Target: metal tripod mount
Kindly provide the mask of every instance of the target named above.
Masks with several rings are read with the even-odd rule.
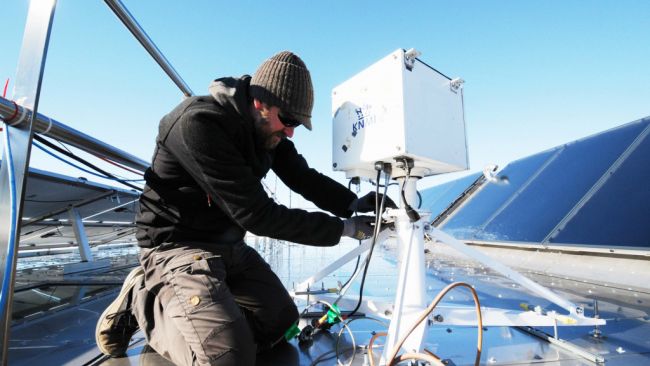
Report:
[[[411,328],[428,305],[426,295],[426,273],[424,245],[425,232],[436,241],[442,242],[472,259],[492,269],[531,292],[556,304],[565,309],[569,314],[561,314],[553,311],[548,313],[532,311],[524,309],[481,308],[484,326],[592,326],[605,324],[604,319],[589,318],[584,316],[582,308],[472,247],[431,225],[429,221],[430,214],[419,211],[415,216],[410,206],[417,207],[418,198],[416,186],[420,176],[426,176],[416,168],[408,174],[397,173],[395,178],[400,184],[402,195],[399,209],[387,209],[382,218],[394,221],[396,231],[385,229],[375,238],[378,245],[392,237],[396,238],[399,269],[395,296],[392,302],[365,296],[359,308],[359,312],[390,320],[388,332],[381,364],[386,364],[389,353]],[[373,240],[369,239],[294,287],[293,297],[308,300],[324,300],[337,304],[342,308],[352,308],[358,300],[344,297],[348,286],[334,292],[328,291],[317,293],[310,291],[310,287],[355,258],[371,248]],[[439,325],[471,326],[476,324],[474,318],[474,308],[462,305],[450,305],[440,304],[435,312],[444,320]],[[413,330],[402,346],[406,352],[421,352],[427,324],[423,322]],[[600,359],[594,355],[593,359]]]
[[[418,220],[413,222],[406,209],[407,203],[411,205],[418,200],[416,187],[419,177],[407,177],[397,178],[403,192],[406,203],[402,198],[399,210],[392,210],[396,213],[395,222],[398,255],[400,266],[392,316],[385,345],[381,363],[384,364],[388,354],[405,334],[427,306],[425,278],[424,227],[428,224],[429,214],[421,214]],[[425,331],[425,325],[423,321],[413,332],[404,344],[404,348],[410,352],[420,352]]]

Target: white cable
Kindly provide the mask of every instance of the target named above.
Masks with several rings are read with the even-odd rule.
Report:
[[[355,358],[356,354],[356,342],[353,333],[347,324],[348,323],[342,323],[343,328],[339,331],[337,339],[335,348],[335,352],[337,363],[340,366],[351,366]],[[348,329],[347,330],[350,335],[352,343],[352,356],[348,364],[346,365],[345,365],[340,361],[339,356],[339,345],[342,332],[344,329]]]
[[[51,128],[53,123],[52,124],[52,119],[48,116],[46,116],[48,120],[49,123],[48,126],[45,131],[44,130],[41,134],[45,135],[49,132]]]
[[[348,365],[351,365],[354,360],[356,353],[356,343],[353,332],[349,326],[353,322],[357,320],[371,320],[376,322],[388,328],[390,326],[384,321],[376,318],[364,316],[358,318],[348,319],[346,322],[342,323],[343,327],[339,332],[337,338],[336,344],[335,346],[337,362],[342,365],[339,359],[339,348],[340,340],[343,330],[347,329],[352,341],[353,347],[353,354],[351,359]]]

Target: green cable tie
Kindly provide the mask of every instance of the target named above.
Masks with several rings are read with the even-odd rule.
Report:
[[[289,341],[298,335],[301,331],[297,324],[298,323],[295,323],[285,332],[284,337],[287,341]]]
[[[341,313],[339,308],[337,304],[333,304],[330,308],[327,313],[327,322],[330,324],[334,324],[341,320]]]

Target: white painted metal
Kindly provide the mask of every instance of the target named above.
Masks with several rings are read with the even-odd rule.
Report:
[[[374,165],[376,161],[393,162],[395,157],[409,157],[416,161],[412,175],[425,176],[468,169],[467,152],[462,100],[462,88],[452,88],[450,79],[417,59],[410,72],[405,65],[405,53],[400,48],[335,88],[333,92],[333,170],[344,171],[348,177],[358,176],[373,179],[375,175]],[[400,171],[393,166],[393,176],[400,177]]]
[[[535,327],[550,326],[588,326],[601,325],[605,324],[605,320],[601,319],[582,317],[572,318],[559,314],[551,312],[545,314],[532,311],[521,311],[508,309],[496,308],[482,307],[482,321],[484,326],[531,326]],[[452,325],[474,326],[477,324],[476,313],[474,306],[452,306],[438,305],[433,314],[440,315],[443,320],[437,324]]]
[[[369,249],[372,243],[371,238],[362,242],[362,244],[350,251],[315,274],[311,276],[296,286],[292,295],[295,295],[295,292],[305,291],[314,284],[320,281],[328,275],[341,267],[356,257],[362,254]],[[377,241],[381,242],[390,236],[390,230],[385,230],[379,234]]]
[[[574,317],[583,317],[582,309],[543,286],[542,286],[517,272],[507,266],[475,249],[472,248],[461,242],[450,235],[430,225],[429,232],[433,237],[457,250],[462,253],[480,262],[497,271],[511,280],[516,282],[537,294],[569,311],[570,315]]]
[[[537,274],[548,278],[567,279],[576,279],[583,284],[607,287],[611,290],[622,289],[628,290],[633,289],[644,292],[650,292],[650,272],[648,268],[648,259],[650,255],[647,251],[617,250],[610,253],[608,248],[602,248],[598,250],[584,246],[569,246],[565,247],[558,245],[542,247],[538,244],[516,243],[484,243],[468,242],[469,245],[496,260],[512,268],[517,269],[525,273]],[[458,258],[466,257],[447,245],[434,245],[429,247],[433,256],[438,256]]]
[[[581,317],[572,318],[552,312],[544,314],[531,311],[524,311],[482,306],[481,310],[483,325],[488,327],[513,326],[549,327],[556,325],[561,327],[570,326],[593,326],[607,324],[604,319]],[[437,315],[439,320],[431,324],[446,326],[477,326],[477,320],[475,306],[452,305],[440,304],[435,309],[430,319]],[[367,315],[392,320],[394,313],[394,304],[385,300],[384,298],[378,299],[368,296],[364,296],[364,301],[358,310]],[[353,298],[343,298],[337,303],[342,310],[352,308],[356,305],[357,299]],[[311,300],[323,300],[331,303],[338,297],[334,294],[311,295]],[[299,297],[306,298],[306,294]]]
[[[412,223],[404,210],[399,210],[396,221],[399,257],[399,271],[393,314],[390,324],[384,350],[383,358],[385,359],[397,343],[410,329],[427,305],[425,277],[424,228],[428,220],[428,215],[422,215],[419,221]],[[409,352],[420,352],[425,330],[425,323],[422,323],[414,330],[404,344],[404,348]],[[406,191],[415,190],[415,179],[411,178],[406,184]]]

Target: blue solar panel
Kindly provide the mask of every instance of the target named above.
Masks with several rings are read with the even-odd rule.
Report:
[[[475,173],[427,189],[421,192],[422,200],[421,210],[431,212],[432,216],[431,217],[432,219],[439,215],[455,201],[482,173]]]
[[[480,229],[490,216],[516,192],[528,179],[537,170],[549,159],[553,152],[551,151],[546,151],[521,160],[516,161],[508,165],[498,176],[508,176],[509,181],[509,185],[501,185],[487,184],[479,191],[455,214],[446,222],[440,227],[458,238],[468,239],[472,239],[476,230]]]
[[[646,135],[640,144],[606,182],[601,189],[596,192],[567,224],[557,237],[551,238],[551,242],[589,244],[613,246],[626,246],[650,248],[650,135]]]
[[[645,129],[650,128],[650,117],[588,138],[583,139],[515,161],[500,172],[498,176],[508,176],[509,185],[486,184],[477,191],[441,225],[442,229],[459,238],[468,240],[505,241],[541,243],[546,241],[556,243],[640,247],[650,248],[650,137],[642,138]],[[424,207],[434,207],[439,195],[433,192],[424,196]]]
[[[506,241],[541,242],[580,200],[641,132],[643,125],[634,124],[568,144],[506,208],[488,224],[478,237],[483,239],[494,238]]]

